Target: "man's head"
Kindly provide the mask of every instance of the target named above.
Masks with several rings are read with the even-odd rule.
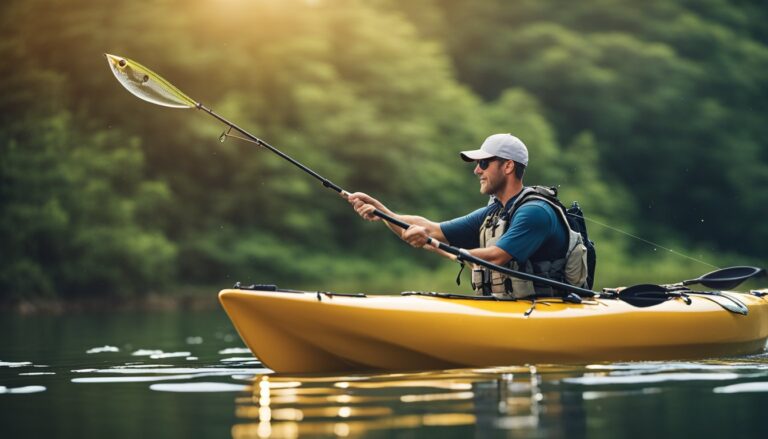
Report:
[[[524,143],[518,138],[510,134],[495,134],[488,137],[478,150],[464,151],[460,154],[463,160],[468,162],[497,157],[519,163],[524,166],[528,166],[528,150]]]
[[[521,183],[528,160],[528,150],[521,140],[510,134],[495,134],[488,137],[481,145],[480,149],[460,152],[461,158],[468,162],[476,162],[475,173],[480,178],[481,186],[481,192],[490,195],[497,195],[507,184],[506,179],[512,177]]]

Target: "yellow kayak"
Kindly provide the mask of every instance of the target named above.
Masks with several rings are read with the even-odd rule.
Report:
[[[557,298],[518,301],[479,300],[470,296],[417,294],[394,296],[339,295],[330,293],[225,289],[219,293],[219,300],[244,342],[264,365],[280,373],[319,373],[381,370],[395,371],[496,366],[538,363],[582,363],[606,361],[685,359],[742,355],[762,352],[768,335],[768,289],[746,293],[723,292],[718,299],[733,298],[746,305],[747,315],[727,311],[711,297],[692,294],[689,300],[674,298],[653,306],[638,308],[617,299],[599,298],[572,304]]]

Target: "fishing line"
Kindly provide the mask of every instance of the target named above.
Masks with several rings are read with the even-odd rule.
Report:
[[[679,252],[661,245],[652,241],[648,240],[612,226],[600,222],[591,218],[586,217],[573,214],[569,214],[569,215],[580,218],[625,235],[638,240],[654,247],[657,247],[667,251],[673,254],[702,264],[714,268],[719,269],[720,267]]]
[[[256,142],[250,139],[236,135],[236,134],[227,133],[221,135],[220,140],[222,142],[225,140],[222,140],[230,137],[244,141],[256,144],[258,145],[258,142]]]
[[[660,248],[674,255],[691,260],[698,263],[717,269],[722,268],[707,262],[679,252],[633,234],[612,226],[600,222],[591,218],[580,216],[573,214],[568,214],[572,216],[578,217],[619,233],[630,237],[656,248]],[[252,143],[258,143],[248,138],[241,137],[235,134],[231,134],[228,129],[219,139],[223,142],[226,138],[230,137]]]

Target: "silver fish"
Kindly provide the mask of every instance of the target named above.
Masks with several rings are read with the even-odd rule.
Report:
[[[199,104],[163,78],[141,64],[127,58],[109,54],[105,54],[109,67],[119,82],[132,94],[148,102],[172,108],[196,108]]]

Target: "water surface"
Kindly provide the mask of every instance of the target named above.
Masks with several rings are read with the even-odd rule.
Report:
[[[513,365],[495,368],[338,376],[281,376],[264,367],[241,343],[222,310],[199,312],[134,312],[21,317],[0,314],[0,438],[54,437],[63,438],[98,437],[125,438],[183,437],[284,438],[311,437],[539,437],[543,438],[606,437],[768,437],[768,354],[687,362],[606,363],[586,365]]]

